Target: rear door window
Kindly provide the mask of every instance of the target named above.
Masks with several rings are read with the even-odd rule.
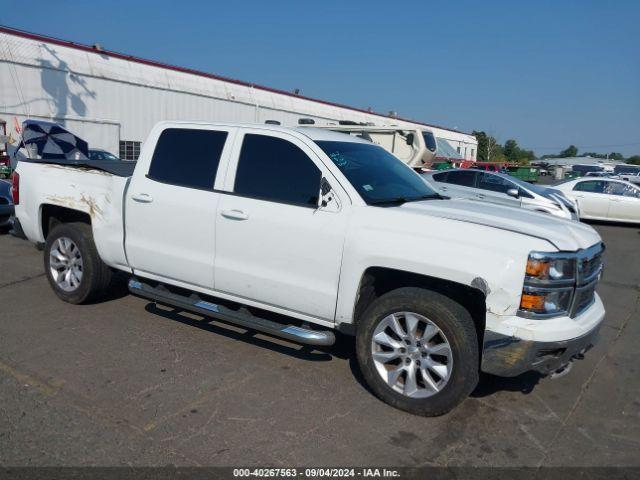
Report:
[[[280,138],[255,134],[247,134],[244,138],[235,178],[234,192],[239,195],[265,200],[294,205],[317,208],[318,202],[321,176],[321,172],[312,160],[299,147],[288,141]]]
[[[158,140],[151,162],[148,174],[148,178],[162,183],[198,189],[213,190],[221,155],[229,132],[197,129],[170,128],[163,131]]]
[[[467,187],[475,187],[476,172],[468,170],[459,170],[457,171],[452,171],[448,172],[447,183],[454,184]]]
[[[607,182],[604,192],[611,195],[623,196],[638,197],[640,196],[640,189],[633,186],[618,182]]]

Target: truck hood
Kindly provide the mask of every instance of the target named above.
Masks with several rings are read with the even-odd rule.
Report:
[[[452,199],[448,200],[434,200],[405,203],[398,208],[416,215],[425,215],[492,227],[550,241],[559,251],[574,251],[587,248],[601,241],[599,234],[590,226],[575,221],[567,220],[544,213],[534,212],[514,207],[504,206],[463,199]]]

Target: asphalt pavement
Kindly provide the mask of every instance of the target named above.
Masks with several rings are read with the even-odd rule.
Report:
[[[199,316],[159,307],[130,295],[120,284],[104,302],[78,307],[61,302],[52,292],[43,273],[42,253],[28,242],[0,234],[0,466],[169,465],[345,466],[494,465],[503,466],[640,466],[640,254],[640,228],[627,226],[596,225],[606,244],[606,271],[598,290],[608,311],[599,344],[565,376],[554,380],[529,373],[509,380],[484,375],[474,394],[452,413],[438,418],[422,418],[398,411],[377,400],[363,385],[348,337],[342,337],[334,348],[317,350],[249,333]]]

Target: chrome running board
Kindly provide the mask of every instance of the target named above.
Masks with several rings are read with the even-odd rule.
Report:
[[[162,288],[152,286],[134,277],[129,280],[128,285],[129,290],[132,294],[152,300],[158,303],[175,307],[210,317],[273,336],[303,344],[323,346],[329,346],[335,344],[335,334],[329,330],[318,330],[292,325],[286,325],[249,314],[233,310],[221,305],[203,300],[196,293],[189,296],[179,295]]]

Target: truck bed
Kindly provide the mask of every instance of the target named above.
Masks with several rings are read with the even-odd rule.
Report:
[[[135,168],[136,162],[109,160],[77,160],[55,159],[26,159],[21,162],[44,164],[51,164],[72,167],[76,167],[81,169],[96,170],[100,170],[119,177],[131,177]]]
[[[128,269],[124,248],[124,239],[123,214],[125,193],[136,163],[112,161],[75,161],[46,159],[19,161],[20,182],[27,186],[20,192],[20,202],[15,209],[21,213],[21,224],[28,239],[34,242],[45,242],[43,218],[53,209],[61,209],[82,212],[89,216],[97,249],[103,261],[111,267]]]

